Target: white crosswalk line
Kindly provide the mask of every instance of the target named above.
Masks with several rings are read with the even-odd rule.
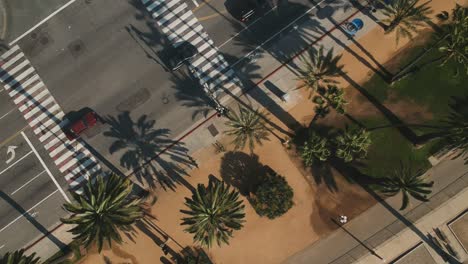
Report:
[[[39,107],[34,107],[32,110],[24,114],[24,116],[27,120],[28,119],[41,110],[40,109]],[[46,107],[51,103],[53,103],[53,98],[51,97],[49,97],[41,103],[42,105],[42,106]],[[48,94],[46,90],[45,91],[41,93],[45,95]]]
[[[39,79],[39,76],[36,74],[30,78],[22,84],[10,91],[9,95],[12,97],[14,97],[16,94],[25,89],[31,84]],[[28,92],[32,93],[31,91]],[[40,83],[42,83],[41,81]]]
[[[16,52],[19,48],[18,44],[17,46],[16,44],[15,46],[11,48],[11,49],[6,52],[1,56],[2,60],[6,60],[9,56]]]
[[[2,65],[3,70],[4,69],[7,69],[12,65],[18,61],[18,60],[24,56],[24,54],[22,53],[17,54],[14,58],[13,58],[6,63]]]
[[[44,86],[42,82],[40,82],[26,92],[23,90],[19,91],[20,94],[14,99],[15,104],[20,104],[21,102],[26,100],[27,101],[31,100],[33,97],[32,93],[33,94],[38,90]]]
[[[0,78],[1,81],[4,81],[10,78],[15,75],[16,71],[17,72],[28,65],[29,63],[28,61],[24,61],[22,62],[16,66],[11,70],[9,71],[5,71],[1,77]],[[7,89],[9,88],[8,86]]]
[[[34,133],[37,134],[41,133],[42,130],[46,128],[47,128],[52,125],[56,125],[56,121],[53,119],[48,119],[46,122],[42,123],[42,125],[35,129],[34,128]],[[57,119],[61,120],[63,118],[64,114],[63,112],[60,112],[55,115]],[[52,98],[51,96],[50,98]]]
[[[25,55],[21,51],[18,45],[16,45],[1,56],[3,63],[0,67],[0,82],[2,82],[3,86],[33,130],[39,141],[43,143],[45,148],[69,184],[70,188],[77,188],[86,180],[96,172],[101,170],[99,163],[87,149],[79,142],[75,140],[69,141],[63,131],[61,126],[69,121],[63,119],[65,114],[55,100]]]

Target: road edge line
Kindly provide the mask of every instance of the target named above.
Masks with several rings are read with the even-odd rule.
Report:
[[[43,167],[47,172],[51,179],[53,181],[57,188],[68,203],[72,202],[71,201],[70,198],[66,195],[64,191],[58,183],[54,176],[52,174],[48,167],[46,165],[42,158],[39,154],[36,149],[33,145],[32,143],[23,131],[21,131],[21,134],[32,150],[40,162]]]

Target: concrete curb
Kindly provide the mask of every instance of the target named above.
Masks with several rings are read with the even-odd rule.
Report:
[[[0,20],[2,24],[1,27],[0,36],[0,40],[4,40],[6,36],[8,25],[8,14],[6,6],[5,0],[0,0]]]

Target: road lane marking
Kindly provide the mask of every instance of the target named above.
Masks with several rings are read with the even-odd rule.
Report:
[[[7,144],[18,136],[21,132],[22,131],[24,131],[27,127],[28,129],[29,125],[26,125],[26,126],[22,128],[22,129],[18,131],[14,134],[2,142],[0,144],[0,148]]]
[[[222,10],[218,13],[217,13],[210,15],[198,18],[199,21],[205,21],[219,16],[228,14],[228,11],[225,9]]]
[[[24,132],[21,132],[21,134],[28,144],[48,174],[62,195],[66,201],[70,203],[71,202],[67,195],[66,195],[64,191],[58,183],[55,178],[52,174],[49,169],[46,165],[42,158],[37,151],[29,139]]]
[[[14,108],[12,109],[5,114],[0,117],[0,121],[2,119],[15,110],[17,108]]]
[[[43,171],[31,179],[20,187],[10,194],[13,195],[27,185],[33,181],[45,172],[46,172],[45,170]]]
[[[22,160],[31,154],[34,151],[31,151],[29,152],[19,159],[5,169],[0,172],[0,175],[7,171],[9,169]]]
[[[27,211],[16,218],[1,229],[0,228],[0,233],[6,229],[17,221],[22,217],[27,214],[38,206],[42,203],[49,198],[59,190],[56,190],[44,198],[35,205],[28,210]]]
[[[1,245],[0,248],[1,249],[6,245]]]
[[[282,33],[285,29],[289,27],[307,14],[314,9],[319,5],[328,0],[323,0],[321,1],[312,7],[310,8],[300,16],[298,17],[272,36],[263,42],[254,49],[241,58],[231,65],[231,68],[234,68],[235,64],[236,65],[242,60],[249,56],[255,52],[265,44],[270,41],[277,36],[277,35]],[[234,35],[229,41],[233,38],[235,37]],[[227,43],[226,41],[223,45],[226,43]],[[236,37],[238,35],[237,33]]]
[[[17,42],[30,33],[43,24],[51,18],[76,1],[77,0],[72,0],[62,6],[51,14],[32,27],[13,41],[9,43],[9,46],[12,46]],[[4,56],[7,57],[9,56]]]
[[[323,0],[318,3],[310,8],[290,23],[284,27],[274,35],[259,45],[254,51],[265,44],[265,43],[269,41],[287,28],[301,18],[308,14],[308,13],[327,0]],[[244,29],[243,29],[233,36],[217,47],[220,48],[242,33],[245,30],[249,29],[250,27],[256,23],[261,19],[277,8],[277,6],[275,6],[275,7],[271,9],[261,17],[257,19],[247,26],[244,26]],[[238,62],[246,57],[247,55],[242,58],[238,60]],[[252,53],[251,51],[248,55]],[[233,67],[233,66],[234,65],[230,66]]]

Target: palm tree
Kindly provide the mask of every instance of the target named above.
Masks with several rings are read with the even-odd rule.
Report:
[[[303,82],[303,84],[300,88],[304,87],[310,89],[310,96],[316,91],[320,88],[323,88],[330,84],[336,84],[337,82],[334,78],[338,77],[342,74],[343,70],[343,65],[338,65],[342,55],[334,56],[333,49],[330,49],[327,54],[324,54],[324,49],[322,45],[317,52],[317,50],[309,50],[306,58],[303,57],[302,60],[305,66],[304,68],[299,69],[299,78],[297,78]]]
[[[325,90],[324,88],[321,94],[327,101],[338,113],[343,114],[345,113],[345,105],[348,104],[348,103],[344,97],[344,89],[340,88],[335,85],[329,85]]]
[[[234,136],[233,143],[236,149],[243,149],[247,143],[251,152],[252,152],[256,144],[262,145],[262,140],[269,140],[268,136],[271,131],[267,126],[264,118],[262,118],[262,114],[264,117],[266,114],[256,109],[250,110],[239,105],[239,112],[238,114],[233,111],[229,111],[227,116],[228,120],[225,124],[231,129],[224,131],[227,135]]]
[[[467,74],[468,74],[468,37],[467,39],[468,31],[468,8],[457,5],[452,11],[451,22],[442,26],[442,30],[437,34],[439,39],[444,40],[440,42],[438,49],[443,55],[442,58],[443,59],[442,64],[443,65],[449,61],[452,60],[460,64],[464,67]]]
[[[130,231],[134,222],[142,218],[145,214],[143,209],[141,200],[129,197],[132,191],[132,185],[129,179],[110,174],[104,181],[104,176],[98,176],[95,182],[90,181],[84,186],[82,194],[72,193],[75,202],[64,204],[64,208],[73,215],[66,219],[61,219],[62,223],[77,225],[70,230],[75,236],[75,239],[82,243],[87,247],[93,243],[97,244],[99,252],[101,251],[105,240],[110,247],[112,240],[120,244],[122,241],[119,231]]]
[[[420,0],[394,0],[387,4],[382,1],[384,5],[382,12],[382,14],[387,17],[381,21],[387,24],[385,31],[386,35],[391,32],[396,31],[396,39],[397,45],[400,38],[402,37],[413,38],[413,33],[417,33],[418,27],[424,26],[425,21],[429,20],[428,15],[432,13],[431,8],[427,5],[431,2],[429,1],[416,7],[419,1]]]
[[[314,164],[314,163],[318,161],[322,162],[328,160],[331,154],[330,145],[327,138],[321,136],[316,132],[311,130],[308,139],[300,149],[301,156],[305,165],[310,166]]]
[[[335,153],[337,157],[342,159],[346,162],[350,162],[356,159],[363,158],[367,155],[367,151],[371,144],[370,132],[364,129],[357,129],[351,130],[346,127],[344,131],[340,131],[334,140],[335,148],[336,148]]]
[[[426,181],[420,171],[415,173],[410,169],[412,168],[407,165],[402,164],[404,163],[400,163],[400,167],[394,170],[394,171],[390,177],[384,179],[376,189],[384,194],[389,196],[393,196],[401,192],[403,196],[402,200],[402,204],[399,210],[404,210],[408,206],[409,202],[409,195],[416,199],[423,202],[428,202],[427,195],[431,193],[431,189],[433,185],[434,181],[428,182]]]
[[[189,225],[184,231],[194,234],[194,240],[204,246],[211,247],[215,240],[219,247],[223,243],[228,244],[228,239],[232,236],[233,230],[237,230],[242,229],[245,215],[243,202],[239,198],[239,192],[235,190],[231,190],[227,184],[216,179],[210,178],[208,186],[202,184],[198,184],[197,188],[192,194],[192,198],[185,198],[185,204],[190,210],[180,210],[189,217],[182,218],[182,225]]]
[[[22,249],[21,250],[17,250],[13,252],[8,252],[0,258],[0,263],[3,264],[36,264],[40,263],[40,258],[35,256],[36,254],[34,253],[30,255],[29,256],[25,255],[25,251],[26,250]]]

